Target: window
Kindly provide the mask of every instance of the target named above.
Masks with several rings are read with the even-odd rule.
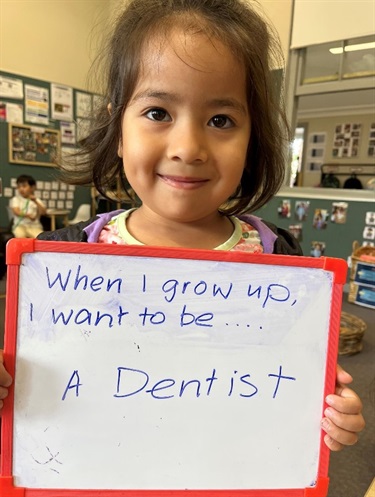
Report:
[[[334,81],[352,78],[357,78],[375,75],[375,36],[367,36],[353,39],[310,46],[305,49],[304,62],[304,68],[302,80],[302,85]]]

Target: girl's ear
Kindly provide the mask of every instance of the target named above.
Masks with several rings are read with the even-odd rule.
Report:
[[[121,158],[123,157],[122,148],[122,139],[120,138],[118,145],[118,150],[117,152],[119,157]],[[112,113],[112,105],[110,102],[107,106],[108,113],[111,115]]]
[[[118,146],[118,150],[117,153],[120,158],[123,158],[122,140],[121,138],[120,138]]]

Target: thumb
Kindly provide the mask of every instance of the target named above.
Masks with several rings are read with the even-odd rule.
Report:
[[[337,383],[343,385],[350,384],[353,380],[352,376],[348,373],[339,365],[337,365],[336,375],[336,379]]]

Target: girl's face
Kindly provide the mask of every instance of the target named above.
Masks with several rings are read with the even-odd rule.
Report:
[[[142,201],[141,211],[156,220],[193,223],[217,218],[219,206],[226,201],[239,185],[245,163],[250,134],[250,122],[246,94],[246,76],[243,67],[233,56],[227,47],[218,41],[199,34],[187,34],[175,29],[166,40],[154,39],[144,49],[139,80],[123,116],[122,127],[122,139],[119,145],[119,154],[123,159],[125,174],[132,187]]]

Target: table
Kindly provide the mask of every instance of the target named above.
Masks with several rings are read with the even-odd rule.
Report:
[[[51,231],[54,231],[56,228],[56,218],[58,217],[62,217],[64,226],[68,226],[69,222],[69,216],[70,212],[69,210],[57,209],[48,209],[45,215],[51,219]]]

